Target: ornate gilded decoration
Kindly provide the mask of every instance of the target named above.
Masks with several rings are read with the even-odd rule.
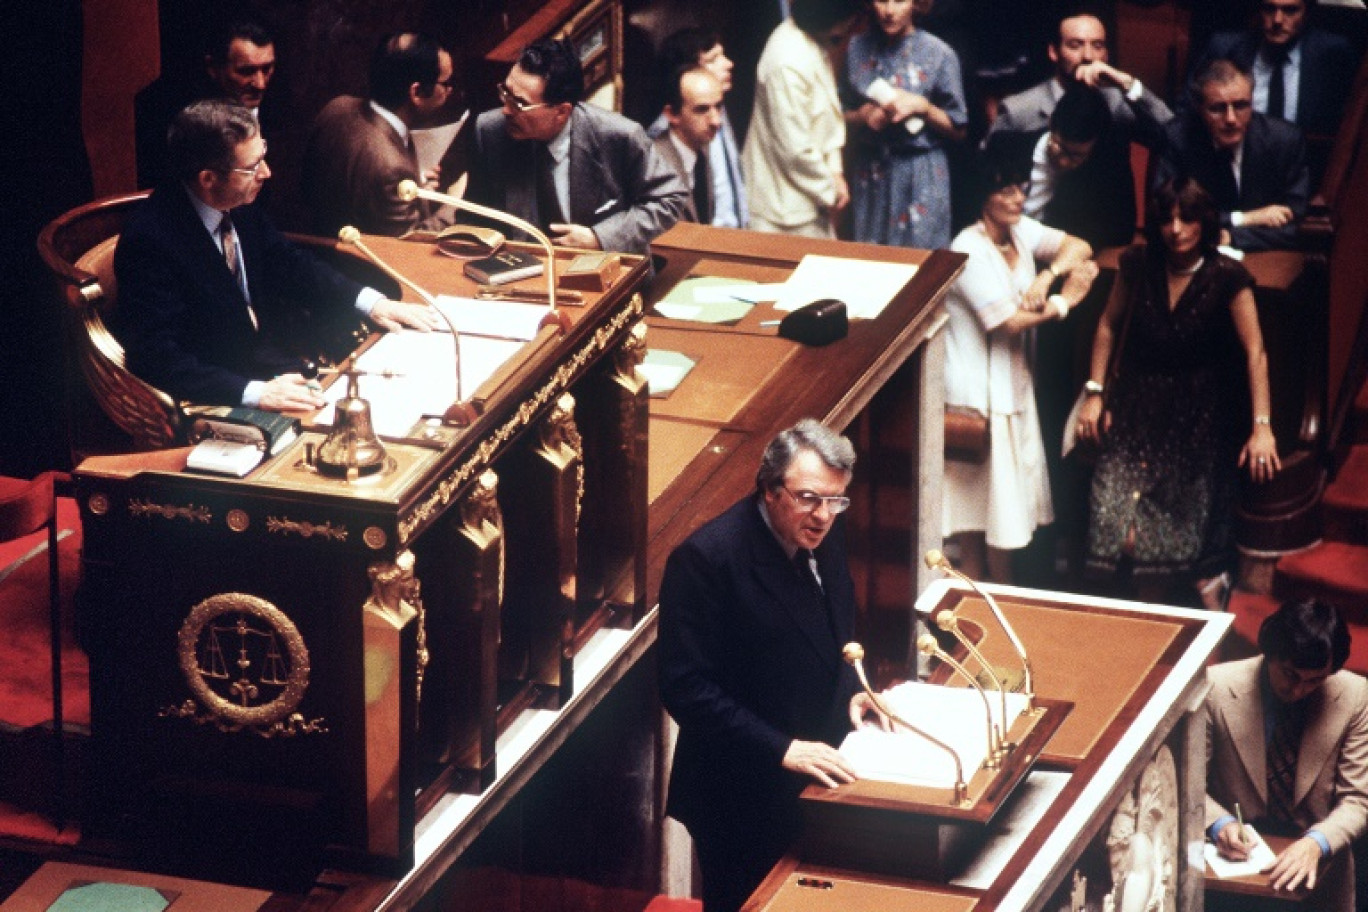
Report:
[[[380,617],[395,628],[400,628],[414,615],[417,619],[416,642],[417,663],[416,672],[416,701],[421,704],[423,677],[430,659],[425,624],[425,612],[421,598],[421,584],[414,572],[415,557],[409,550],[398,554],[393,563],[373,563],[367,569],[372,585],[372,594],[363,607],[365,611]]]
[[[538,431],[538,448],[544,457],[553,465],[565,466],[574,463],[576,475],[576,492],[575,513],[576,523],[581,515],[584,493],[583,445],[574,417],[575,399],[570,393],[564,393],[558,399]]]
[[[310,661],[308,649],[292,620],[277,607],[259,597],[233,591],[212,596],[193,607],[179,630],[177,648],[178,664],[194,699],[162,710],[161,716],[187,718],[201,724],[213,724],[223,732],[251,731],[265,738],[328,731],[322,719],[306,720],[297,710],[309,685]]]
[[[1177,907],[1177,869],[1183,860],[1179,858],[1179,816],[1177,774],[1173,754],[1167,746],[1161,746],[1139,777],[1134,787],[1125,794],[1113,817],[1106,840],[1112,877],[1112,892],[1103,901],[1104,912],[1174,912]]]
[[[110,503],[108,496],[102,493],[92,494],[87,503],[92,514],[103,516],[109,511]]]
[[[178,506],[155,503],[147,500],[135,499],[129,501],[128,505],[129,513],[136,517],[157,516],[167,519],[183,519],[193,522],[207,523],[211,522],[213,515],[209,508],[195,505]]]
[[[385,546],[388,540],[387,533],[382,529],[376,526],[369,526],[363,532],[363,540],[366,545],[373,550],[380,550]]]
[[[497,595],[498,603],[502,605],[504,598],[506,555],[504,546],[502,514],[497,502],[498,475],[494,471],[486,469],[480,476],[478,480],[459,505],[462,535],[481,545],[498,541],[498,568]]]
[[[335,525],[330,521],[319,524],[307,521],[298,521],[268,516],[266,524],[268,532],[286,534],[298,534],[306,539],[317,536],[334,540],[340,542],[345,542],[348,537],[347,528],[343,525]]]
[[[553,401],[587,365],[602,353],[632,320],[639,318],[645,309],[641,294],[634,294],[625,308],[601,325],[577,351],[558,367],[543,385],[524,401],[510,417],[486,436],[463,463],[439,483],[430,495],[399,524],[399,543],[406,546],[416,532],[450,502],[476,473],[489,465],[496,453],[534,419],[549,402]]]
[[[647,352],[647,324],[642,320],[632,327],[620,346],[613,353],[613,364],[615,376],[621,384],[634,391],[645,382],[645,377],[637,371],[643,363]]]
[[[231,531],[238,532],[246,531],[250,525],[250,519],[249,515],[246,511],[239,509],[230,509],[226,517],[226,524]]]

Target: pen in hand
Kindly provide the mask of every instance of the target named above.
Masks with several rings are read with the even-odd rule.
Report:
[[[1246,830],[1240,805],[1237,801],[1234,806],[1238,829],[1238,838],[1241,845],[1247,847],[1251,845]]]

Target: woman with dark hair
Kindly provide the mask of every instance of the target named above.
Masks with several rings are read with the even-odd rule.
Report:
[[[1090,573],[1112,575],[1128,564],[1141,599],[1164,599],[1175,582],[1193,582],[1208,608],[1222,608],[1228,594],[1233,504],[1240,466],[1255,483],[1270,480],[1280,467],[1271,421],[1267,362],[1248,271],[1219,252],[1220,216],[1210,195],[1197,182],[1182,177],[1159,186],[1151,198],[1146,230],[1148,243],[1123,252],[1116,281],[1094,338],[1086,400],[1079,411],[1077,435],[1102,445],[1091,491],[1087,558]],[[1105,387],[1118,337],[1124,339],[1110,389]]]
[[[950,249],[969,255],[965,268],[947,294],[946,407],[987,417],[990,445],[984,462],[947,461],[942,532],[957,546],[962,568],[971,576],[1009,581],[1011,551],[1027,546],[1036,528],[1054,520],[1034,395],[1028,331],[1041,323],[1064,318],[1085,297],[1097,272],[1088,243],[1022,215],[1026,166],[1011,159],[1002,143],[991,139],[978,175],[982,217],[959,233]],[[1060,293],[1048,295],[1051,280],[1065,277]],[[1044,271],[1037,269],[1037,261],[1048,263]]]

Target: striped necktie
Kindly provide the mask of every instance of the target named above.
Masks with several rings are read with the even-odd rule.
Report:
[[[219,235],[225,263],[231,275],[246,299],[247,295],[245,282],[241,272],[238,249],[237,236],[230,215],[225,212],[219,224]],[[247,300],[247,314],[254,330],[259,330],[259,323],[251,302]]]

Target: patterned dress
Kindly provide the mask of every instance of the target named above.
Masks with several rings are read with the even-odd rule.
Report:
[[[1132,555],[1134,575],[1155,578],[1205,577],[1221,570],[1229,559],[1239,449],[1250,420],[1246,368],[1229,306],[1239,292],[1253,284],[1243,266],[1223,256],[1208,256],[1173,308],[1169,308],[1167,278],[1162,259],[1148,257],[1143,247],[1132,247],[1120,259],[1120,279],[1126,283],[1130,325],[1123,345],[1121,369],[1107,403],[1112,419],[1092,481],[1088,543],[1088,570],[1110,574],[1128,551]]]
[[[862,129],[851,133],[858,141],[852,150],[850,182],[854,239],[859,241],[918,248],[946,248],[951,240],[951,200],[949,167],[941,136],[927,124],[913,135],[901,124],[891,124],[877,133]],[[925,96],[958,126],[966,125],[967,113],[959,61],[954,51],[939,38],[917,29],[891,43],[876,29],[854,36],[848,48],[843,99],[846,109],[855,110],[868,100],[865,94],[871,83],[881,77],[896,88]]]

